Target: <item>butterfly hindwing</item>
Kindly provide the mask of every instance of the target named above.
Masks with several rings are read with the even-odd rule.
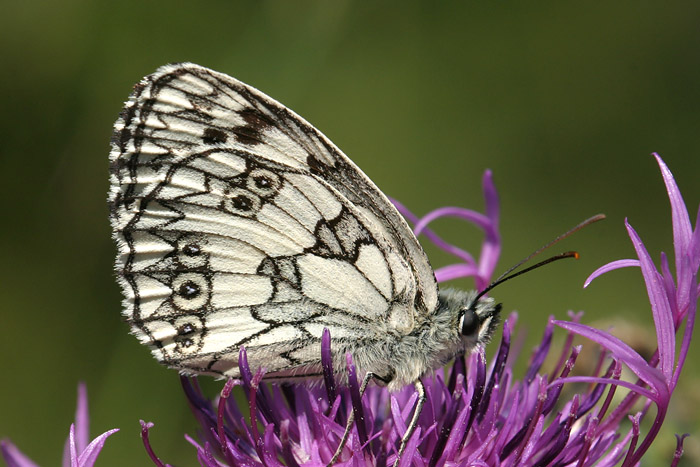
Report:
[[[435,279],[424,253],[400,215],[369,179],[318,131],[289,110],[258,91],[227,76],[192,64],[165,66],[138,84],[115,127],[111,156],[111,192],[112,223],[119,248],[117,268],[125,295],[125,314],[138,338],[152,346],[157,359],[186,372],[237,375],[238,350],[245,345],[252,366],[266,366],[269,376],[304,375],[317,371],[318,340],[324,327],[329,327],[335,340],[381,332],[409,332],[416,314],[432,309],[437,301]]]

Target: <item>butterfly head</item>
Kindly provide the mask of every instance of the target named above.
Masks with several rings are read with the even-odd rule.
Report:
[[[494,298],[482,297],[469,303],[460,310],[459,321],[459,331],[463,340],[476,345],[487,343],[490,339],[500,321],[500,317],[501,303],[495,303]]]
[[[484,345],[489,341],[500,321],[501,304],[495,302],[493,298],[477,295],[475,291],[468,292],[448,289],[440,292],[440,300],[444,308],[452,317],[452,322],[461,338],[465,349],[469,351],[480,345]]]

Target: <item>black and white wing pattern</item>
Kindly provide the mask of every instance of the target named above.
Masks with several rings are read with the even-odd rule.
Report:
[[[239,377],[237,364],[240,346],[246,346],[251,367],[264,366],[269,377],[305,376],[319,371],[319,341],[324,327],[329,328],[334,342],[359,338],[378,341],[387,333],[405,335],[423,316],[437,307],[437,284],[426,256],[402,216],[362,171],[321,133],[292,111],[255,89],[228,76],[194,64],[166,65],[138,83],[116,123],[110,156],[110,195],[111,221],[119,252],[115,265],[125,297],[124,313],[138,339],[150,346],[158,360],[185,373]]]

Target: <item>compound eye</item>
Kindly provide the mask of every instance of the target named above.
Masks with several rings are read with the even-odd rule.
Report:
[[[467,308],[461,318],[461,334],[464,336],[472,336],[478,331],[479,325],[479,318],[474,309]]]

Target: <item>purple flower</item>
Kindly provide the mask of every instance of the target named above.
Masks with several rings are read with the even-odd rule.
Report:
[[[568,381],[598,382],[628,387],[631,391],[610,416],[609,424],[625,416],[640,398],[644,398],[644,409],[636,415],[643,418],[652,402],[657,406],[656,416],[650,429],[639,447],[628,449],[626,464],[633,465],[640,460],[658,433],[666,415],[671,396],[676,386],[687,356],[692,335],[700,290],[697,274],[700,266],[700,210],[693,230],[685,203],[669,169],[658,155],[654,154],[660,167],[671,205],[676,276],[674,281],[666,254],[661,252],[661,271],[657,270],[649,254],[637,233],[626,220],[625,225],[639,259],[618,260],[603,266],[594,272],[586,281],[584,287],[604,273],[620,268],[633,266],[641,268],[650,302],[657,335],[657,350],[648,362],[624,342],[598,330],[581,324],[557,322],[559,326],[593,340],[611,352],[614,358],[627,365],[639,379],[633,383],[586,377],[569,378]],[[676,333],[685,321],[686,326],[678,355],[676,355]],[[639,434],[633,435],[635,444]],[[681,437],[678,445],[682,445]]]
[[[646,284],[658,337],[658,350],[648,362],[623,342],[608,333],[580,323],[581,314],[572,314],[570,322],[550,319],[524,375],[515,376],[514,363],[520,349],[511,344],[517,316],[514,312],[504,323],[500,347],[494,359],[487,364],[483,350],[456,359],[453,365],[424,378],[427,398],[416,429],[400,461],[399,466],[495,466],[540,465],[587,466],[637,465],[659,431],[688,352],[700,288],[696,277],[700,262],[700,229],[692,229],[683,200],[668,169],[657,155],[672,206],[676,276],[672,276],[666,255],[661,255],[661,270],[657,271],[636,232],[625,223],[639,259],[615,261],[593,272],[585,284],[604,273],[625,266],[639,266]],[[349,466],[390,465],[396,461],[398,447],[418,397],[412,386],[395,393],[371,385],[360,399],[358,377],[350,355],[347,360],[349,387],[336,385],[332,370],[330,334],[326,331],[322,341],[323,383],[312,385],[261,384],[264,370],[251,371],[243,348],[240,355],[241,382],[229,380],[215,404],[204,396],[195,378],[182,378],[182,385],[201,429],[197,440],[188,436],[202,466],[326,466],[342,438],[348,414],[353,410],[356,422],[337,465]],[[499,206],[490,171],[483,177],[486,215],[456,207],[441,208],[419,219],[395,200],[396,207],[415,226],[414,231],[457,258],[458,262],[435,271],[440,282],[460,277],[473,277],[479,289],[488,286],[500,253]],[[444,241],[427,226],[434,220],[448,216],[467,220],[486,232],[478,262],[467,252]],[[574,334],[585,336],[603,349],[594,374],[569,377],[582,347],[572,345]],[[653,403],[657,407],[655,419],[640,443],[641,423]],[[555,325],[569,332],[563,347],[550,348]],[[241,409],[230,396],[234,386],[240,385],[249,404]],[[164,465],[153,452],[148,441],[149,424],[142,423],[144,443],[155,465]],[[639,378],[634,383],[620,379],[624,364]],[[686,324],[679,353],[676,357],[675,335],[685,320]],[[557,364],[544,374],[542,365],[551,352],[556,358]],[[684,437],[679,437],[671,465],[678,463]],[[621,403],[611,406],[617,391],[626,391]],[[631,420],[631,428],[623,429],[625,420]],[[631,414],[641,401],[643,410]]]
[[[62,463],[63,467],[92,467],[104,445],[106,439],[119,429],[113,429],[106,432],[89,442],[89,420],[87,400],[87,390],[84,383],[79,383],[78,390],[77,407],[75,417],[75,421],[70,427],[69,436],[65,444]],[[3,458],[9,467],[33,467],[37,465],[25,455],[12,443],[8,440],[1,440],[0,447]]]

